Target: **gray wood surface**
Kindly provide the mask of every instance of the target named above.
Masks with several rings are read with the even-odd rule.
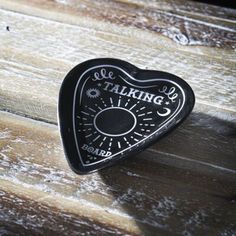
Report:
[[[84,231],[94,233],[94,224],[102,228],[102,234],[106,235],[108,230],[112,233],[147,235],[191,234],[195,235],[204,234],[225,234],[232,235],[235,231],[235,214],[233,210],[235,206],[235,172],[213,170],[196,165],[189,165],[185,161],[179,160],[177,165],[173,165],[173,160],[169,161],[166,153],[151,154],[146,151],[115,166],[89,175],[81,176],[75,174],[68,168],[61,146],[58,131],[56,126],[0,112],[1,152],[0,172],[1,176],[1,210],[0,224],[11,232],[15,229],[14,225],[44,235],[51,231],[55,233],[68,234],[77,230],[82,233]],[[45,224],[50,216],[53,221],[62,223],[62,227],[55,227],[51,224]],[[88,219],[86,227],[82,227],[84,219]],[[36,207],[28,208],[28,204]],[[67,227],[71,228],[67,233]],[[37,220],[39,216],[41,220]]]
[[[236,159],[236,82],[235,78],[236,58],[236,10],[195,2],[178,0],[148,1],[140,0],[96,1],[86,0],[46,1],[32,0],[0,0],[0,111],[0,170],[0,235],[99,235],[129,235],[236,235]],[[141,153],[122,162],[113,167],[89,175],[81,176],[74,174],[68,166],[61,145],[57,123],[57,101],[60,85],[67,72],[74,66],[82,61],[98,57],[114,57],[124,59],[142,68],[167,71],[183,78],[192,86],[196,95],[196,105],[191,115],[178,129]]]

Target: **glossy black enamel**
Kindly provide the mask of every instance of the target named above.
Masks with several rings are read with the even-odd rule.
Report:
[[[171,131],[185,119],[191,111],[194,105],[194,93],[188,84],[180,78],[174,75],[165,72],[145,70],[142,70],[127,62],[121,60],[104,58],[105,59],[96,59],[87,61],[78,65],[70,71],[64,80],[60,89],[58,110],[59,114],[59,121],[62,140],[66,156],[71,167],[76,173],[83,174],[111,165],[118,160],[129,156],[141,151],[155,142],[161,137]]]

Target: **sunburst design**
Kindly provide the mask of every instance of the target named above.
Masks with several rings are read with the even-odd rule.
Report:
[[[86,91],[86,95],[90,98],[95,98],[99,97],[101,93],[98,89],[94,88],[91,88]]]
[[[89,147],[95,149],[104,150],[113,154],[120,153],[124,150],[132,150],[132,147],[136,145],[140,145],[142,141],[154,132],[155,132],[157,124],[156,123],[156,119],[154,115],[156,113],[155,109],[147,104],[146,105],[139,101],[122,96],[113,94],[114,96],[110,97],[101,96],[99,89],[93,89],[89,88],[86,92],[86,96],[94,98],[98,95],[99,97],[94,104],[90,99],[85,100],[84,105],[79,109],[76,115],[80,127],[77,134],[84,138],[83,143],[87,143]],[[120,109],[127,110],[127,112],[132,113],[136,118],[136,126],[129,132],[124,135],[120,135],[114,136],[107,134],[101,133],[99,129],[96,128],[96,116],[99,112],[103,112],[103,110],[107,110],[108,108],[115,109]],[[98,162],[100,160],[104,157],[96,156]],[[97,161],[91,159],[90,161],[95,162]]]

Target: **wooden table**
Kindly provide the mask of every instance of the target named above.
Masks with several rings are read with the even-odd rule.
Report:
[[[119,0],[115,1],[101,0],[96,1],[88,0],[0,0],[0,110],[0,190],[0,235],[236,235],[236,53],[236,10],[228,9],[191,1]],[[83,176],[76,175],[69,168],[63,153],[57,125],[57,101],[60,85],[67,72],[75,65],[85,60],[99,57],[113,57],[126,60],[139,67],[167,71],[183,78],[192,86],[196,95],[196,103],[193,113],[178,129],[140,154],[96,173]]]

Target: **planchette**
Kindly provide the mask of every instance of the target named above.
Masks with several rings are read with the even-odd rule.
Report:
[[[60,89],[58,110],[60,130],[65,153],[71,168],[77,173],[82,174],[94,171],[102,168],[111,165],[118,160],[129,156],[139,152],[153,143],[165,134],[171,131],[187,117],[193,108],[195,99],[194,94],[190,86],[182,79],[174,75],[165,72],[146,70],[142,70],[127,62],[116,59],[103,58],[90,60],[80,64],[73,68],[65,78]]]

